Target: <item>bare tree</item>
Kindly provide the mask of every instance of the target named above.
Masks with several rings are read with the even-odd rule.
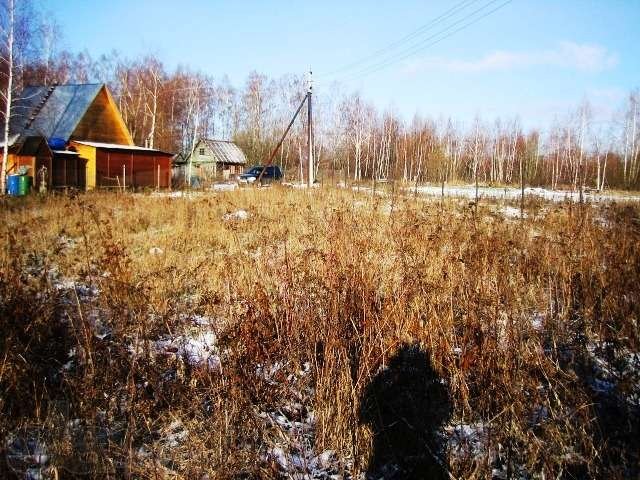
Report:
[[[10,123],[12,110],[14,79],[15,72],[14,57],[15,25],[16,21],[15,0],[6,0],[6,17],[0,26],[0,33],[2,36],[2,50],[4,51],[0,59],[3,65],[3,72],[6,77],[6,86],[1,93],[4,104],[3,146],[2,161],[0,168],[0,195],[4,195],[6,191],[6,179],[8,162]]]

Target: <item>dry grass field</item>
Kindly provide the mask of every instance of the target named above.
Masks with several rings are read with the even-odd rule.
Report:
[[[136,478],[147,479],[310,478],[634,478],[639,475],[640,339],[640,208],[634,204],[581,205],[530,200],[523,219],[511,214],[517,205],[370,195],[339,189],[296,190],[274,187],[188,196],[95,194],[2,200],[0,237],[0,478]]]

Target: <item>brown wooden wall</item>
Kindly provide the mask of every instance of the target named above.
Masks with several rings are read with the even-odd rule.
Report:
[[[52,162],[52,168],[50,176],[51,182],[51,187],[56,188],[74,188],[84,190],[86,186],[86,160],[77,156],[69,155],[54,155]]]
[[[124,181],[127,187],[139,188],[143,187],[160,188],[170,188],[171,174],[171,155],[139,151],[121,151],[101,149],[97,149],[96,156],[96,183],[98,187],[115,187],[122,186]]]

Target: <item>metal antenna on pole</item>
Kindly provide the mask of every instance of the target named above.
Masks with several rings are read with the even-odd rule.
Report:
[[[308,187],[311,188],[314,182],[314,157],[313,159],[314,142],[313,133],[312,100],[313,82],[311,69],[310,68],[308,79],[308,91],[307,95],[308,115]]]

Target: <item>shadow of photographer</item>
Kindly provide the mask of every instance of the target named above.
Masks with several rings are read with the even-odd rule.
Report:
[[[434,479],[447,478],[446,470],[443,466],[445,445],[444,437],[440,433],[442,426],[450,419],[451,407],[449,391],[433,368],[426,352],[416,345],[403,345],[384,369],[378,373],[364,391],[360,407],[360,421],[370,427],[374,437],[372,454],[367,473],[367,479]]]

